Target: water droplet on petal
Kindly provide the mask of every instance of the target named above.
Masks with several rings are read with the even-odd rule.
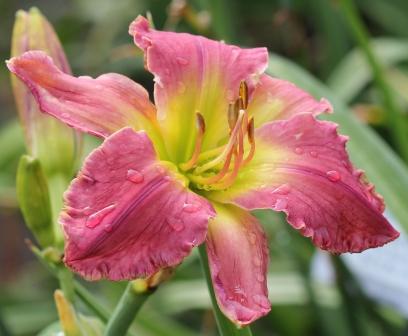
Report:
[[[183,94],[186,90],[186,87],[184,83],[182,82],[178,82],[178,89],[177,89],[179,94]]]
[[[82,174],[81,176],[84,181],[89,184],[94,184],[96,182],[94,178],[91,176],[86,174]]]
[[[269,309],[270,305],[269,301],[265,296],[261,295],[255,295],[251,298],[253,298],[254,302],[263,308],[267,309],[268,307]]]
[[[318,153],[315,151],[311,151],[310,153],[310,157],[311,156],[315,158],[318,157]]]
[[[289,185],[288,184],[284,184],[275,189],[271,192],[273,194],[286,195],[290,193],[290,189],[291,189]]]
[[[253,261],[254,265],[258,267],[261,266],[262,262],[261,258],[257,256],[256,255],[253,259]]]
[[[87,218],[86,222],[86,226],[89,228],[94,228],[100,224],[106,216],[114,210],[116,206],[115,204],[112,204],[94,213]]]
[[[183,221],[179,218],[176,218],[174,217],[170,219],[169,218],[168,222],[171,227],[174,231],[179,232],[183,230],[185,226],[184,225]]]
[[[274,209],[279,211],[280,210],[286,209],[287,205],[287,200],[285,199],[278,199],[276,203],[275,204]]]
[[[108,233],[112,231],[113,227],[112,224],[105,224],[104,227],[104,231],[108,232]]]
[[[334,182],[338,182],[341,178],[340,173],[334,170],[330,171],[329,170],[326,174],[327,178],[331,181]]]
[[[264,275],[263,275],[259,273],[259,274],[256,275],[256,277],[257,281],[262,282],[266,279],[265,278]]]
[[[295,153],[299,155],[301,155],[305,152],[304,151],[302,148],[298,147],[297,146],[294,150]]]
[[[257,237],[255,233],[254,232],[250,232],[249,235],[249,241],[253,246],[256,243],[257,239]]]
[[[176,60],[178,64],[183,65],[184,65],[184,66],[189,64],[189,61],[185,58],[181,57],[177,57]]]
[[[143,182],[144,178],[143,174],[142,173],[138,171],[133,169],[129,169],[127,172],[127,174],[126,178],[130,181],[137,184]]]
[[[70,114],[66,112],[64,114],[63,112],[61,116],[63,117],[61,118],[68,119],[70,118]]]
[[[183,206],[183,211],[187,212],[188,213],[192,213],[196,212],[200,209],[200,205],[195,203],[185,203]]]

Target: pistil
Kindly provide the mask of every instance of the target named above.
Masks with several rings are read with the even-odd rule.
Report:
[[[241,82],[239,89],[239,97],[235,103],[229,105],[228,114],[228,122],[230,130],[230,136],[228,141],[225,145],[200,153],[203,141],[205,130],[205,124],[203,116],[197,112],[197,134],[195,146],[192,156],[190,160],[180,165],[180,169],[186,172],[191,171],[187,175],[191,182],[196,183],[198,188],[209,190],[220,190],[225,189],[232,185],[237,177],[240,168],[252,160],[255,152],[254,129],[254,121],[252,117],[249,119],[248,114],[246,110],[248,106],[248,88],[245,82]],[[244,158],[245,150],[244,141],[247,136],[250,147],[248,154]]]
[[[200,113],[196,112],[196,121],[197,135],[196,139],[195,146],[192,156],[189,161],[180,165],[180,168],[185,171],[189,170],[195,166],[198,160],[201,150],[203,139],[203,138],[205,131],[205,121],[203,117]]]

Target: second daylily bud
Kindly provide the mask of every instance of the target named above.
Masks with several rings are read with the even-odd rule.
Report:
[[[51,207],[47,182],[43,172],[39,161],[27,155],[23,155],[20,160],[17,173],[17,179],[16,183],[18,200],[25,222],[32,232],[40,245],[43,247],[49,246],[53,244],[55,237],[53,229]]]
[[[74,167],[79,138],[74,131],[59,121],[51,117],[40,112],[37,103],[27,87],[12,74],[12,86],[20,118],[24,131],[27,149],[30,155],[40,160],[43,168],[47,176],[56,171],[67,176],[71,176]],[[71,71],[58,38],[49,22],[45,18],[35,7],[26,12],[21,10],[16,13],[16,19],[13,29],[12,40],[11,57],[18,56],[29,50],[42,50],[52,57],[56,65],[63,71],[67,73],[71,73]]]
[[[76,313],[73,307],[70,303],[65,297],[63,292],[60,290],[55,290],[54,297],[57,308],[60,321],[60,326],[62,334],[69,336],[99,336],[103,334],[103,326],[101,322],[96,318],[88,317]]]

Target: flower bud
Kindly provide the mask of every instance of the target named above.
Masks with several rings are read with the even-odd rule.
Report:
[[[29,90],[16,76],[12,75],[11,78],[13,90],[21,122],[23,126],[28,153],[32,156],[39,159],[46,175],[47,176],[56,172],[68,176],[72,175],[78,148],[79,139],[75,131],[54,118],[40,112],[37,103]],[[51,56],[58,67],[64,72],[71,73],[70,68],[61,45],[55,32],[50,24],[36,7],[27,12],[21,10],[17,12],[13,30],[11,54],[12,57],[20,55],[29,50],[42,50]]]
[[[40,161],[27,155],[23,155],[20,159],[17,174],[16,186],[17,190],[17,196],[22,213],[26,224],[32,232],[39,244],[43,247],[53,245],[55,237],[53,228],[51,208],[47,181],[41,167]]]
[[[95,318],[89,317],[76,313],[73,307],[69,301],[65,298],[64,293],[60,290],[56,290],[54,293],[54,297],[57,308],[60,321],[60,326],[62,334],[69,336],[98,336],[103,334],[103,326],[100,320]]]

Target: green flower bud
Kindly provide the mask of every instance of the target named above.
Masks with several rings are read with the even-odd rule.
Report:
[[[22,213],[27,226],[29,227],[39,244],[44,247],[52,245],[55,239],[50,201],[47,181],[41,167],[40,161],[27,155],[23,155],[20,159],[17,174],[16,186],[17,190],[17,196]]]

